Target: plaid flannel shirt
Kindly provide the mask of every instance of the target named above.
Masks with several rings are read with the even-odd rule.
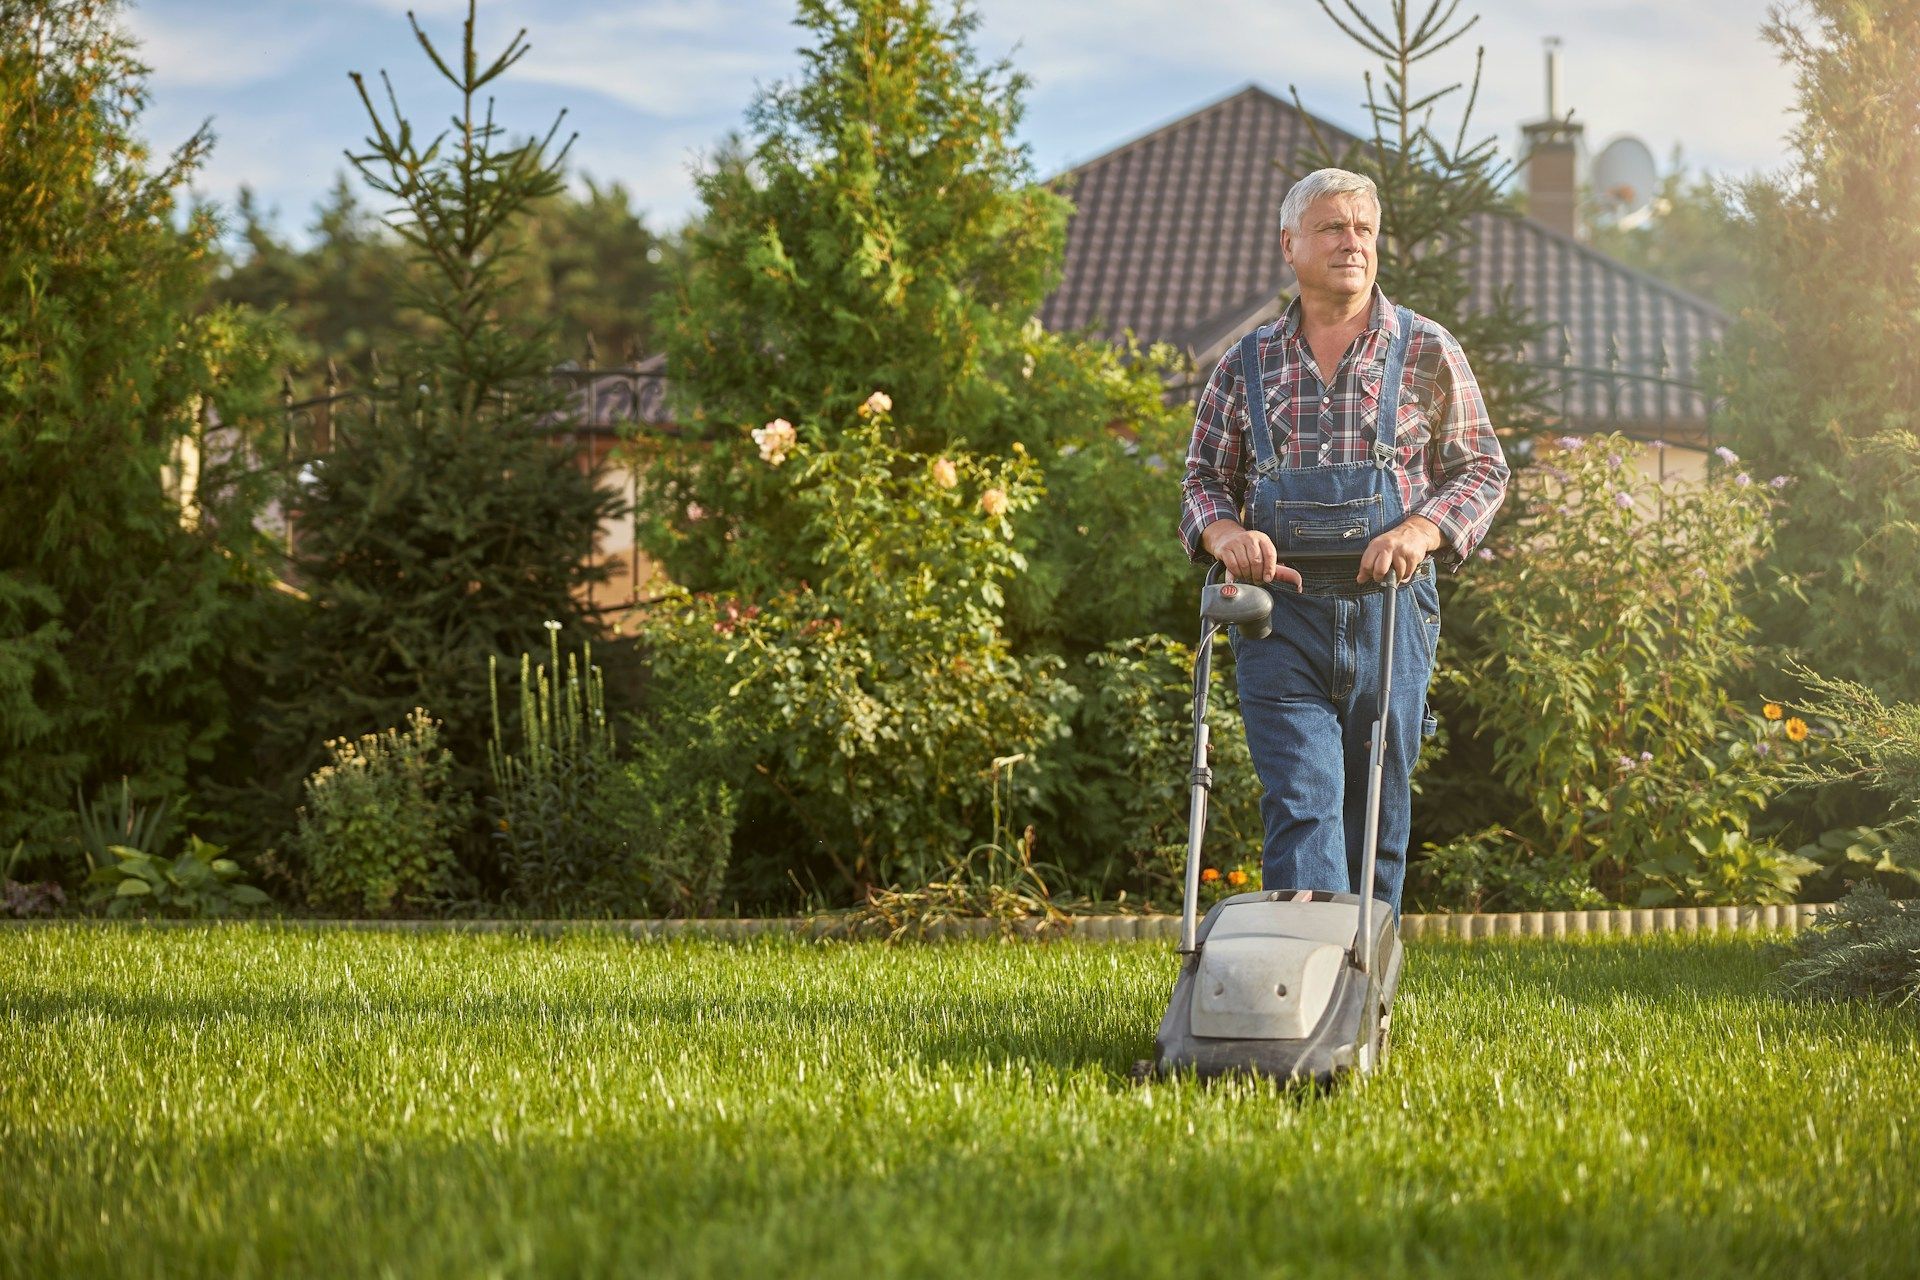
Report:
[[[1453,568],[1481,541],[1505,495],[1510,470],[1459,342],[1440,325],[1416,315],[1405,368],[1396,438],[1399,466],[1394,469],[1404,511],[1431,519],[1445,537],[1444,559]],[[1350,346],[1328,389],[1322,386],[1300,326],[1300,304],[1297,297],[1260,343],[1267,415],[1283,470],[1368,460],[1387,347],[1399,331],[1394,307],[1375,286],[1369,328]],[[1200,533],[1217,519],[1240,519],[1251,453],[1237,342],[1220,358],[1199,401],[1183,485],[1181,534],[1191,560],[1203,564],[1211,558],[1200,548]]]

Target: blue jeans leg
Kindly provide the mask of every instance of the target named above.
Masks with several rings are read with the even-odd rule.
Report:
[[[1263,888],[1352,892],[1362,876],[1370,738],[1378,689],[1381,596],[1306,595],[1276,590],[1273,634],[1261,641],[1235,640],[1236,677],[1250,752],[1263,786]],[[1401,592],[1397,607],[1393,693],[1383,772],[1375,894],[1400,908],[1411,819],[1410,775],[1419,750],[1432,665],[1433,623],[1439,612],[1430,572]]]

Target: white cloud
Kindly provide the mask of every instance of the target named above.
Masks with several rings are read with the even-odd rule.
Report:
[[[231,89],[261,84],[297,69],[304,59],[313,25],[296,17],[259,12],[195,17],[179,11],[141,7],[124,10],[121,21],[127,33],[138,42],[138,57],[152,69],[152,83],[156,88]]]

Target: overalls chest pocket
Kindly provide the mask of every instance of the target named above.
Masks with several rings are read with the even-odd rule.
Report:
[[[1268,531],[1281,551],[1349,551],[1359,555],[1373,537],[1384,530],[1391,521],[1381,494],[1374,492],[1351,497],[1331,500],[1277,499],[1273,504],[1272,526]]]

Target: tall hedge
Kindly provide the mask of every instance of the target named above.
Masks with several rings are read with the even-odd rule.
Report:
[[[266,395],[267,338],[248,313],[227,307],[196,315],[217,224],[205,209],[183,210],[182,191],[213,142],[204,128],[169,156],[156,160],[139,137],[146,71],[114,24],[117,5],[106,0],[8,0],[0,5],[0,848],[25,839],[34,853],[51,853],[72,830],[74,802],[124,778],[138,801],[178,797],[220,749],[233,723],[224,675],[226,656],[252,633],[269,580],[251,518],[259,497],[246,429]]]

